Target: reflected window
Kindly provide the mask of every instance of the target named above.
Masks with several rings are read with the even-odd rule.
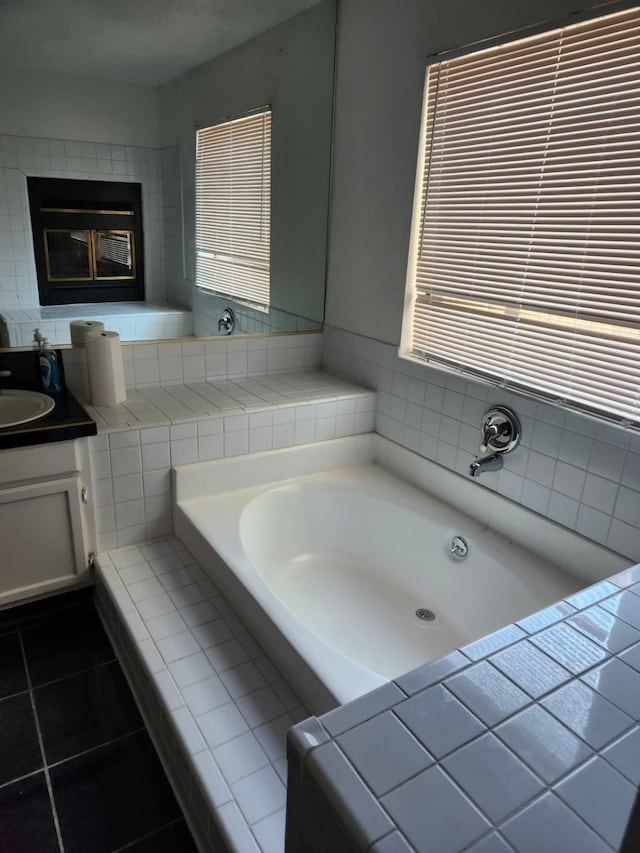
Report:
[[[134,234],[130,231],[96,231],[94,235],[95,255],[95,278],[130,278],[134,276]]]
[[[199,289],[234,299],[261,311],[267,311],[270,303],[270,265],[271,109],[266,110],[199,130],[196,134],[196,214],[195,231],[196,253],[196,285]]]
[[[45,258],[48,281],[91,281],[101,279],[133,279],[135,274],[134,233],[130,231],[48,229],[44,231],[45,249]]]

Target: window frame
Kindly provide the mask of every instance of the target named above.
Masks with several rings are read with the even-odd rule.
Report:
[[[625,426],[640,427],[640,407],[637,402],[632,418],[609,410],[605,401],[592,406],[554,393],[548,393],[539,387],[511,380],[500,374],[480,369],[472,364],[464,364],[444,361],[436,355],[426,355],[416,352],[413,342],[415,319],[416,270],[418,263],[419,247],[423,232],[423,206],[426,202],[426,193],[423,199],[427,171],[425,153],[429,132],[427,124],[429,95],[428,76],[432,66],[460,58],[465,58],[496,48],[512,45],[523,40],[552,33],[557,30],[569,28],[623,13],[633,12],[640,8],[637,3],[612,4],[595,10],[586,11],[567,20],[548,22],[430,57],[426,69],[420,125],[420,133],[406,282],[399,357],[420,364],[526,394],[533,397]],[[640,375],[634,379],[636,396],[640,393]],[[634,337],[639,327],[636,320],[633,325]],[[452,335],[460,334],[462,330],[452,328]]]

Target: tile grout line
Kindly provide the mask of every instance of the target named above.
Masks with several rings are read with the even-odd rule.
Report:
[[[134,735],[136,735],[147,730],[145,724],[124,734],[72,755],[47,765],[48,769],[54,769],[70,761],[87,755],[97,750],[111,745]]]
[[[35,724],[43,765],[43,770],[47,787],[58,844],[60,853],[64,853],[64,845],[58,816],[45,752],[43,739],[39,721],[31,679],[22,637],[22,630],[19,634],[20,643],[27,682],[29,690],[29,696],[34,717]]]
[[[84,668],[50,680],[38,684],[28,689],[38,689],[60,683],[62,681],[82,675],[95,669],[99,669],[105,667],[115,664],[118,664],[117,658],[113,658]]]
[[[251,822],[245,817],[245,813],[240,807],[232,788],[236,783],[249,776],[254,772],[259,772],[267,768],[271,768],[280,781],[286,791],[286,779],[283,779],[276,768],[276,765],[280,759],[272,758],[262,747],[265,752],[266,763],[263,768],[249,772],[233,783],[227,782],[225,774],[220,770],[221,773],[232,794],[232,798],[230,802],[235,802],[238,806],[244,822],[254,841],[259,844],[257,837],[254,832],[255,824],[264,819],[271,817],[279,812],[279,807],[262,816],[257,820]],[[271,687],[272,683],[269,678],[263,674],[266,683],[257,687],[240,697],[234,697],[230,695],[229,700],[226,704],[234,706],[237,710],[244,721],[247,727],[246,731],[253,733],[259,726],[251,723],[245,716],[238,703],[238,699],[256,693],[266,687]],[[193,714],[188,702],[183,699],[184,703],[182,707],[187,711],[200,732],[205,745],[204,750],[210,754],[214,762],[218,766],[214,752],[217,747],[212,747],[206,737],[203,731],[200,727],[199,718],[211,712],[205,711],[201,714],[197,716]],[[154,577],[160,577],[151,566],[151,560],[158,559],[164,556],[169,556],[177,553],[173,544],[177,539],[174,537],[169,537],[165,536],[158,540],[169,544],[170,549],[168,554],[157,555],[156,557],[148,556],[144,555],[143,559],[139,564],[138,562],[130,564],[133,566],[147,565],[150,567]],[[128,590],[128,585],[122,578],[120,574],[121,570],[125,572],[131,567],[125,566],[117,569],[111,562],[111,558],[109,558],[109,562],[114,574],[120,580],[121,588]],[[151,543],[146,542],[133,544],[135,545],[126,546],[122,549],[112,549],[135,552],[135,550]],[[235,634],[235,629],[232,629],[232,638],[236,641],[240,642],[240,637],[246,636],[251,637],[251,632],[244,626],[244,630],[241,635]],[[138,609],[138,602],[132,601],[133,610],[138,616],[142,624],[146,627],[147,620],[140,615]],[[221,677],[221,673],[213,662],[209,661],[215,676],[219,678],[225,684]],[[200,565],[194,560],[194,565],[190,562],[188,566],[182,565],[181,569],[185,569],[191,574],[192,569]],[[284,701],[282,702],[284,710],[280,716],[290,715],[292,711]],[[230,738],[224,741],[226,745],[240,738],[245,732]],[[248,658],[247,663],[255,663],[255,659],[252,657],[251,652],[247,650]],[[207,657],[205,649],[198,643],[198,653],[205,655]],[[216,617],[225,621],[227,617],[234,615],[233,612]],[[153,645],[157,648],[157,642],[149,634],[147,637]],[[164,671],[171,674],[170,665],[165,662]],[[185,550],[187,555],[194,559],[192,555],[183,546],[180,550]],[[109,583],[105,578],[105,586],[111,592]],[[192,627],[187,625],[186,632],[191,633]],[[275,719],[263,721],[266,726]],[[179,613],[181,609],[177,604],[174,609]],[[182,697],[182,689],[176,686]],[[199,583],[199,580],[192,579],[194,583]],[[150,675],[151,681],[154,682],[154,676]],[[227,669],[233,669],[235,665],[231,665]],[[128,583],[136,583],[136,581],[131,581]],[[169,596],[169,590],[165,592]],[[293,718],[293,724],[295,724],[295,718]],[[117,606],[114,601],[113,606]],[[205,676],[202,680],[207,680]]]
[[[132,840],[125,845],[114,850],[113,853],[124,853],[136,844],[147,839],[152,839],[154,835],[184,821],[187,826],[184,816],[181,816],[143,835]]]
[[[5,788],[16,783],[21,782],[34,776],[43,771],[40,767],[38,769],[9,780],[0,784],[0,792]]]

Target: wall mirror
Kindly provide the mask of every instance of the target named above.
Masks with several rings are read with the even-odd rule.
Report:
[[[32,117],[42,111],[35,95],[29,120],[29,156],[22,155],[25,134],[1,116],[7,96],[0,85],[0,140],[9,152],[1,166],[9,164],[20,199],[24,182],[25,255],[4,259],[22,271],[14,299],[7,284],[0,288],[0,345],[29,346],[35,325],[57,346],[68,343],[64,336],[70,319],[105,320],[127,341],[219,336],[226,331],[220,320],[226,307],[235,312],[234,334],[290,333],[322,329],[324,313],[332,140],[336,27],[336,0],[302,1],[296,7],[302,11],[210,60],[152,88],[159,116],[156,146],[126,146],[134,165],[127,175],[118,174],[116,160],[101,162],[103,149],[116,159],[118,146],[81,126],[84,120],[99,126],[95,116],[85,116],[79,106],[66,116],[65,140],[44,114],[40,124]],[[195,163],[197,130],[266,106],[272,110],[270,310],[255,310],[253,305],[198,289],[195,278]],[[27,178],[65,178],[112,181],[125,179],[141,186],[144,236],[144,300],[114,305],[45,304],[38,292],[34,246],[26,190]],[[96,281],[122,267],[132,276],[133,240],[131,235],[109,233],[73,223],[73,228],[37,238],[53,273]],[[77,142],[77,173],[61,165],[63,155],[70,164],[76,139],[94,138],[94,143]],[[0,245],[13,252],[0,215]],[[21,330],[9,337],[6,324],[19,325]],[[151,312],[147,325],[138,318]],[[51,87],[52,104],[59,94]]]

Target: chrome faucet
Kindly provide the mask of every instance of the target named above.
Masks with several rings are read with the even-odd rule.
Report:
[[[504,406],[494,406],[484,414],[481,425],[481,433],[480,454],[486,455],[477,455],[469,466],[469,473],[471,477],[476,477],[484,471],[500,471],[503,466],[503,454],[512,451],[520,442],[521,429],[519,421],[514,412]]]
[[[235,323],[235,315],[231,308],[225,308],[218,322],[218,329],[220,334],[230,335],[233,331]]]
[[[476,457],[470,465],[469,468],[470,477],[476,477],[483,471],[497,471],[502,469],[503,465],[503,458],[497,452],[488,456],[482,458]]]

